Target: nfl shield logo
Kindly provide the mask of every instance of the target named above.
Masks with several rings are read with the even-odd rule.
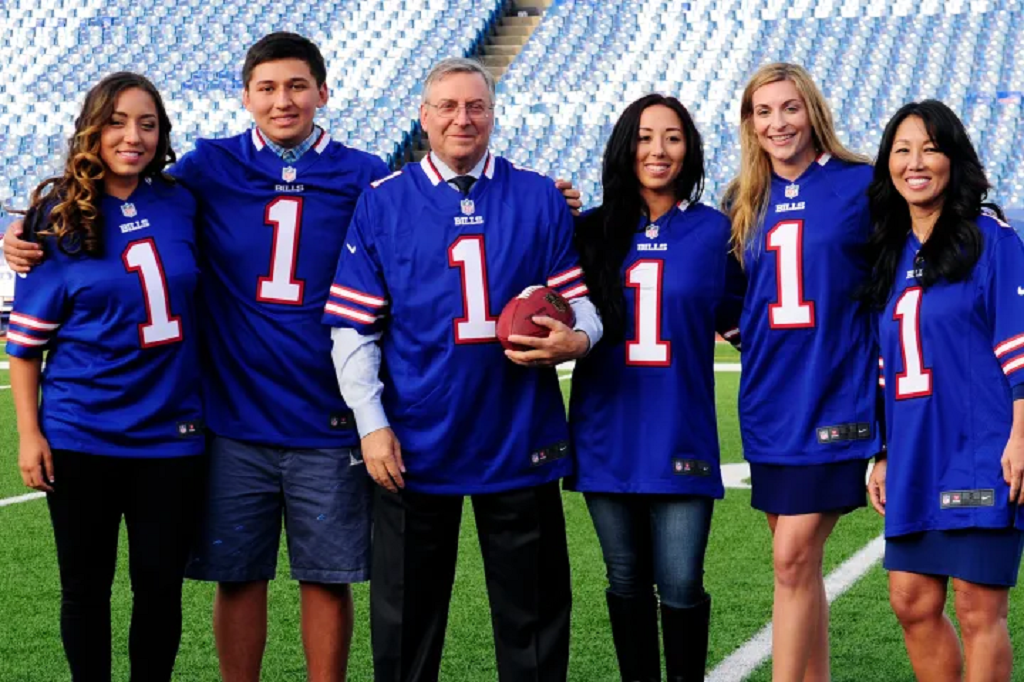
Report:
[[[288,166],[282,170],[282,177],[284,181],[290,183],[296,180],[297,175],[297,171],[294,167]]]
[[[785,187],[785,198],[790,199],[796,198],[799,194],[799,185],[795,184],[790,184]]]
[[[656,224],[651,224],[647,226],[645,231],[646,237],[652,240],[658,238],[659,234],[659,226]]]
[[[464,215],[473,215],[475,211],[475,205],[473,200],[467,198],[461,201],[461,210]]]
[[[137,211],[133,203],[126,203],[121,206],[121,211],[124,216],[128,218],[132,218],[137,215]]]

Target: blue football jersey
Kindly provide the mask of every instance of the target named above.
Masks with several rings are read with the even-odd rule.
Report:
[[[1012,389],[1024,383],[1024,246],[1015,232],[992,217],[982,215],[977,222],[983,238],[983,253],[968,279],[953,283],[942,280],[925,290],[917,283],[917,253],[921,245],[913,234],[909,234],[896,274],[892,296],[877,322],[882,357],[888,447],[886,536],[897,536],[918,531],[969,528],[1005,528],[1014,525],[1024,531],[1024,510],[1008,504],[1009,487],[1004,481],[1000,461],[1012,427]]]
[[[567,475],[571,467],[565,411],[555,369],[519,367],[506,358],[496,338],[496,322],[504,304],[530,285],[548,284],[570,299],[587,294],[572,241],[572,216],[552,181],[536,173],[516,168],[503,158],[489,157],[483,174],[465,198],[443,181],[428,157],[376,185],[359,200],[323,319],[327,324],[351,327],[364,334],[381,332],[383,407],[403,449],[407,489],[440,494],[469,494],[501,491],[541,484]]]
[[[355,202],[370,182],[390,172],[379,158],[332,141],[326,134],[294,164],[286,163],[265,144],[257,128],[226,139],[203,140],[171,170],[196,195],[199,203],[200,256],[203,269],[204,337],[207,363],[205,389],[208,423],[213,433],[243,441],[283,447],[312,448],[354,446],[359,441],[351,413],[341,397],[331,359],[330,331],[320,320]]]
[[[650,226],[643,221],[621,270],[625,290],[627,338],[618,344],[603,338],[586,357],[577,360],[573,375],[569,418],[576,469],[566,487],[588,492],[695,494],[720,498],[724,495],[720,466],[714,391],[714,352],[716,331],[727,335],[736,326],[742,302],[742,282],[737,262],[728,256],[730,232],[728,219],[716,210],[700,204],[681,204]]]
[[[865,250],[871,227],[866,191],[873,175],[869,165],[847,163],[823,154],[794,183],[773,175],[769,203],[764,220],[744,252],[748,286],[740,328],[743,342],[743,364],[739,400],[739,415],[745,457],[752,462],[787,465],[821,464],[872,457],[880,449],[881,441],[876,423],[877,363],[871,312],[854,300],[854,293],[869,271]]]
[[[105,194],[99,204],[104,248],[101,256],[69,255],[57,248],[54,238],[39,237],[48,257],[17,283],[6,348],[9,356],[38,359],[48,350],[41,380],[40,426],[52,448],[106,456],[165,457],[199,454],[204,450],[196,295],[198,276],[195,239],[196,203],[186,188],[159,180],[141,183],[126,202]]]

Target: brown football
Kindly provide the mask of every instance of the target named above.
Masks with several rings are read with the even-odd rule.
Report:
[[[549,329],[534,323],[532,318],[536,316],[548,316],[571,327],[575,324],[575,315],[568,301],[554,289],[540,285],[528,287],[505,306],[498,320],[497,327],[497,335],[500,342],[505,349],[521,351],[530,349],[525,346],[509,343],[508,337],[514,334],[544,338],[550,333]]]

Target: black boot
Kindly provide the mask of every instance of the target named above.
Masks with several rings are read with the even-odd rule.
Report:
[[[668,682],[703,682],[707,656],[711,598],[705,594],[705,599],[695,606],[684,609],[671,608],[662,604],[661,608],[663,636]]]
[[[660,682],[661,663],[658,641],[657,604],[653,592],[639,597],[623,597],[606,592],[614,644],[619,664],[622,682]]]

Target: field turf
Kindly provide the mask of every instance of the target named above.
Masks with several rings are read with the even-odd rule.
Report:
[[[58,618],[60,595],[53,542],[44,500],[0,507],[0,682],[56,682],[69,679],[60,644]],[[714,601],[709,670],[755,634],[770,620],[772,591],[770,538],[763,516],[749,507],[749,490],[729,490],[725,500],[717,504],[706,565],[706,586]],[[913,679],[897,623],[887,604],[885,572],[877,565],[833,604],[831,629],[833,681],[899,682]],[[570,677],[574,682],[613,682],[618,679],[604,601],[604,570],[597,541],[581,495],[565,492],[564,497],[571,558],[574,596]],[[454,682],[476,682],[496,679],[489,615],[481,561],[470,509],[467,505],[441,679]],[[287,556],[281,551],[278,579],[271,586],[269,635],[263,680],[304,680],[302,648],[299,636],[297,584],[287,579]],[[184,589],[185,624],[175,681],[213,681],[219,679],[211,625],[212,585],[189,582]],[[825,571],[830,571],[881,532],[881,519],[871,511],[862,510],[844,517],[828,545]],[[0,499],[25,493],[17,469],[17,435],[9,389],[0,390]],[[130,611],[130,590],[127,579],[126,535],[122,534],[118,573],[113,591],[115,680],[127,680],[127,627]],[[724,462],[742,462],[735,406],[739,373],[717,374],[719,419]],[[357,617],[349,679],[360,682],[372,680],[369,645],[367,588],[359,585],[354,589]],[[1018,589],[1012,599],[1010,628],[1016,635],[1015,680],[1024,680],[1024,599]],[[748,679],[770,681],[770,666],[766,662]],[[718,348],[719,362],[739,362],[731,348]],[[8,385],[8,373],[0,369],[0,385]],[[561,383],[567,394],[570,381]]]

